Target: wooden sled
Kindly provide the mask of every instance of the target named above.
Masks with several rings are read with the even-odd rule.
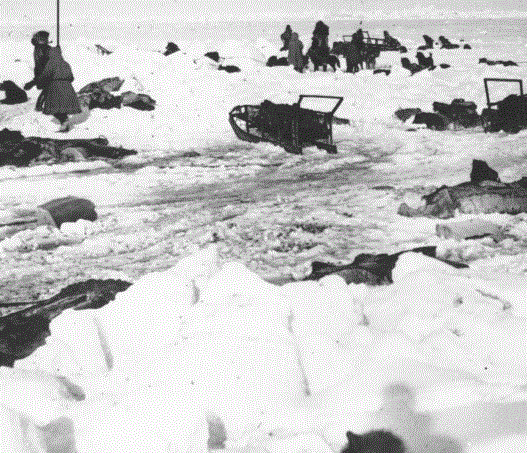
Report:
[[[263,141],[272,143],[283,148],[288,152],[301,155],[303,147],[315,145],[320,149],[324,149],[331,154],[337,154],[337,149],[333,142],[332,130],[333,116],[343,100],[343,97],[318,95],[300,95],[298,101],[294,105],[282,104],[275,104],[267,100],[258,105],[240,105],[233,108],[229,114],[229,122],[237,137],[241,140],[256,143]],[[306,98],[335,99],[337,102],[331,111],[325,112],[303,108],[299,105]]]
[[[365,47],[369,47],[377,49],[380,51],[397,51],[401,49],[401,44],[397,42],[392,43],[386,42],[384,38],[379,38],[371,37],[367,31],[363,31],[363,43]],[[352,39],[353,35],[343,35],[342,37],[344,43],[350,43]]]
[[[489,82],[508,83],[518,84],[519,99],[524,99],[523,84],[521,79],[498,78],[484,78],[484,85],[486,96],[487,108],[482,111],[482,121],[485,132],[499,131],[501,128],[507,132],[517,132],[521,129],[527,126],[527,113],[524,107],[524,103],[519,103],[520,112],[516,109],[512,112],[506,112],[500,111],[500,108],[503,104],[504,99],[496,101],[491,101]],[[516,125],[511,126],[506,124],[504,121],[504,115],[509,114],[512,116],[516,117]]]

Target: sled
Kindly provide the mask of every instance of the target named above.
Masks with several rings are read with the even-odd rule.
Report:
[[[288,152],[295,154],[302,154],[303,147],[315,145],[331,154],[337,154],[337,149],[333,142],[332,130],[333,116],[336,111],[343,101],[343,97],[319,95],[300,95],[298,101],[294,105],[284,104],[275,104],[267,100],[258,105],[240,105],[233,108],[229,114],[229,122],[237,137],[241,140],[255,143],[262,142],[269,142],[284,148]],[[306,98],[333,99],[337,101],[332,110],[328,112],[313,110],[301,107],[301,101]]]
[[[497,101],[491,101],[489,86],[489,82],[494,82],[517,83],[519,86],[519,99],[521,100],[524,96],[523,87],[523,83],[521,79],[497,78],[484,78],[484,85],[487,104],[487,108],[482,111],[482,119],[485,132],[497,130],[502,126],[504,113],[508,112],[500,112],[500,108],[503,104],[503,101],[508,98]],[[517,125],[511,129],[519,129],[521,126],[526,127],[525,121],[527,112],[523,111],[519,112],[517,110],[510,113],[515,116]]]
[[[363,42],[366,47],[372,47],[377,50],[384,51],[398,51],[400,48],[400,44],[390,44],[386,42],[384,38],[377,38],[371,37],[367,31],[363,31]],[[345,44],[351,42],[353,35],[343,35],[342,37]]]

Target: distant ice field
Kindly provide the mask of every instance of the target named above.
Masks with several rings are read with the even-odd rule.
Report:
[[[128,41],[133,42],[158,41],[205,41],[209,39],[220,40],[235,39],[233,40],[256,39],[279,40],[279,36],[288,22],[300,36],[309,36],[312,32],[315,20],[290,21],[249,21],[193,22],[185,23],[177,22],[177,11],[174,11],[174,17],[162,22],[143,21],[103,22],[98,18],[87,18],[84,23],[65,20],[61,23],[61,40],[72,41],[82,37],[91,39]],[[323,20],[330,26],[330,41],[340,40],[343,35],[353,33],[359,26],[369,31],[371,36],[381,37],[384,29],[404,43],[408,40],[421,40],[422,34],[427,34],[436,39],[441,34],[452,40],[464,39],[467,43],[486,42],[500,44],[517,44],[525,42],[526,18],[485,19],[403,20],[363,21],[361,26],[358,20]],[[49,30],[55,40],[55,22],[36,24],[0,24],[0,41],[29,39],[35,28]]]

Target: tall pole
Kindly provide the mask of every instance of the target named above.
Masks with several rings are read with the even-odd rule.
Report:
[[[56,34],[56,42],[57,48],[60,44],[59,45],[60,27],[60,0],[56,0],[56,29],[57,27]]]

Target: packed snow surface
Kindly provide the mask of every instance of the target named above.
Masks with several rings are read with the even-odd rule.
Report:
[[[101,310],[66,311],[52,321],[48,343],[11,370],[0,368],[0,453],[55,452],[49,438],[61,439],[64,451],[75,442],[78,453],[206,452],[211,439],[231,452],[291,453],[340,451],[348,429],[360,434],[374,428],[390,429],[403,439],[411,453],[517,453],[526,442],[527,284],[525,254],[481,260],[466,270],[457,270],[438,261],[411,253],[403,254],[393,272],[394,284],[382,287],[349,284],[335,276],[277,286],[265,281],[239,261],[219,263],[220,243],[189,255],[166,271],[147,273]],[[88,120],[75,126],[68,138],[108,137],[110,144],[139,150],[127,163],[146,165],[132,172],[106,172],[106,161],[0,170],[2,208],[25,203],[34,205],[68,194],[90,198],[102,210],[156,190],[253,175],[279,155],[283,167],[323,173],[369,160],[371,171],[417,185],[456,184],[467,179],[472,158],[486,159],[505,182],[527,175],[525,131],[514,136],[464,132],[409,131],[391,116],[398,107],[417,107],[430,112],[432,101],[451,102],[455,97],[477,102],[479,112],[486,105],[483,77],[524,78],[527,66],[508,67],[477,64],[480,57],[526,61],[525,38],[496,39],[480,31],[468,40],[472,50],[432,50],[436,64],[449,63],[451,68],[411,74],[400,67],[400,53],[385,52],[377,64],[391,66],[392,74],[295,72],[290,68],[267,68],[264,63],[270,55],[279,55],[279,39],[184,40],[131,42],[80,38],[62,42],[65,58],[73,67],[76,89],[101,78],[117,76],[126,79],[121,91],[146,92],[158,102],[151,113],[131,109],[93,110]],[[258,104],[265,99],[283,103],[294,103],[300,93],[344,96],[336,116],[350,119],[350,125],[333,126],[338,156],[307,149],[304,156],[286,156],[273,145],[256,144],[231,160],[243,165],[222,165],[206,156],[207,149],[223,149],[232,156],[240,145],[227,122],[228,112],[238,104]],[[400,246],[430,239],[436,219],[403,219],[394,213],[400,201],[419,203],[419,197],[406,194],[404,200],[359,185],[353,188],[353,207],[342,200],[339,213],[320,207],[311,217],[363,226],[370,241],[396,241]],[[77,253],[81,259],[155,243],[175,230],[149,230],[146,235],[94,236],[103,222],[67,224],[60,231],[75,244],[46,257],[50,260]],[[55,132],[58,126],[33,109],[38,91],[32,90],[30,104],[0,109],[0,126],[20,130],[25,135],[65,138]],[[3,65],[0,76],[21,86],[32,77],[32,50],[28,40],[0,42]],[[202,153],[191,165],[147,165],[156,158],[176,155],[191,149]],[[21,233],[2,242],[2,254],[17,252],[33,236],[47,231]],[[202,54],[212,50],[243,71],[231,74],[217,70]],[[391,33],[414,52],[426,30],[417,29]],[[501,225],[513,222],[518,237],[527,238],[524,216],[486,215]],[[436,240],[438,250],[478,255],[477,246]],[[135,211],[117,221],[132,228],[156,214]],[[175,41],[182,50],[166,58],[161,53],[167,41]],[[259,212],[274,219],[288,214],[273,206]],[[507,95],[507,87],[498,85],[493,92],[497,99]],[[114,53],[98,55],[94,46],[99,43]],[[300,33],[306,49],[311,33]],[[82,178],[70,174],[90,169]]]

